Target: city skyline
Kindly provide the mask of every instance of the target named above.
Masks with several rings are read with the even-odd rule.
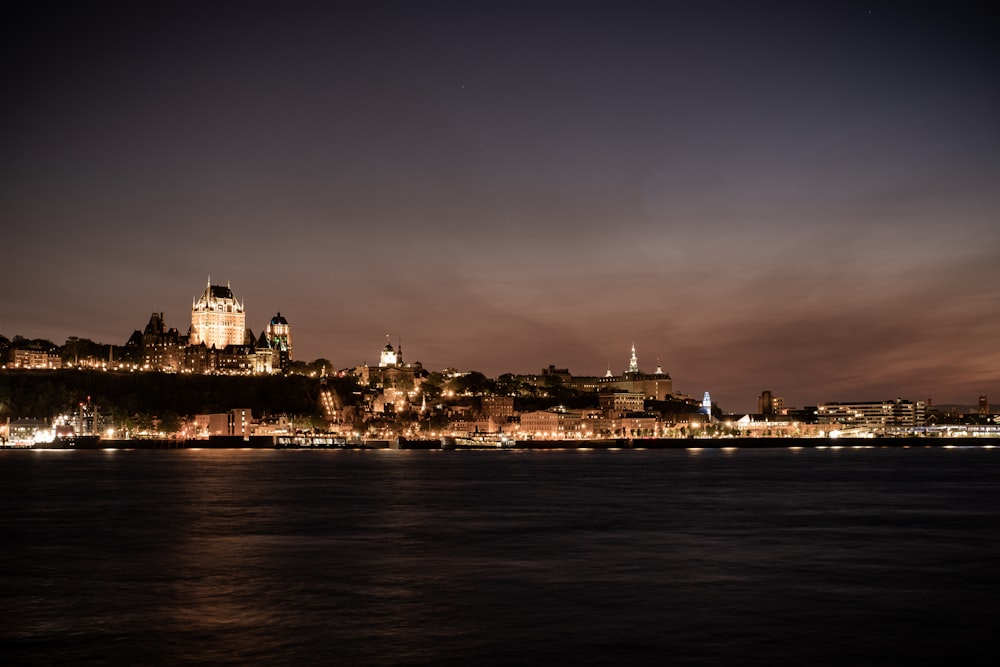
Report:
[[[2,140],[4,261],[0,267],[0,333],[62,342],[71,335],[119,345],[155,311],[183,332],[204,280],[231,285],[256,334],[277,311],[289,318],[298,359],[328,358],[337,369],[375,361],[385,333],[427,367],[534,374],[551,363],[581,376],[624,371],[634,341],[643,371],[662,365],[678,391],[698,397],[706,390],[726,409],[750,410],[764,388],[800,407],[826,401],[902,398],[971,404],[981,394],[1000,395],[1000,91],[997,53],[983,8],[875,2],[801,6],[791,3],[490,3],[472,7],[444,2],[282,8],[264,3],[114,7],[97,3],[52,15],[27,3],[6,11],[9,27]]]

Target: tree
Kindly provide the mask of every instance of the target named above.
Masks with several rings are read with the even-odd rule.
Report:
[[[479,396],[492,393],[493,384],[483,373],[476,371],[470,371],[470,372],[452,379],[449,384],[454,392],[459,395],[463,394],[470,395]]]
[[[176,434],[182,427],[182,421],[179,415],[173,411],[167,411],[159,418],[159,430],[168,435]]]
[[[420,385],[420,392],[429,400],[435,400],[441,396],[442,390],[442,386],[444,383],[444,378],[442,374],[438,372],[430,372]]]
[[[498,395],[513,396],[520,395],[522,388],[522,383],[516,375],[510,373],[506,373],[498,377],[495,382],[495,390]]]
[[[297,361],[291,361],[288,370],[289,374],[295,374],[313,377],[318,377],[331,374],[333,371],[333,365],[328,359],[322,358],[317,358],[311,362]]]

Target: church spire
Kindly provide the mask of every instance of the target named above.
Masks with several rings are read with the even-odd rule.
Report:
[[[631,353],[629,367],[629,373],[638,373],[639,371],[635,346],[633,341],[631,349]]]

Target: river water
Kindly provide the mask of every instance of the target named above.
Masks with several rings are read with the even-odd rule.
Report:
[[[4,664],[253,664],[420,665],[600,664],[757,665],[909,664],[918,661],[993,664],[1000,613],[1000,448],[845,449],[458,452],[420,451],[171,450],[167,451],[0,451],[0,661]]]

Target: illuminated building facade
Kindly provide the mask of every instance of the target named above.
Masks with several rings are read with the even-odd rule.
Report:
[[[758,408],[757,413],[766,416],[779,415],[784,413],[784,399],[780,397],[774,396],[773,392],[769,390],[764,390],[758,399]]]
[[[268,323],[262,335],[264,346],[272,351],[274,359],[271,364],[283,372],[287,371],[293,356],[293,350],[291,329],[286,319],[278,312]],[[258,346],[258,354],[262,346],[259,341]]]
[[[582,412],[555,409],[524,412],[521,416],[520,429],[521,435],[529,437],[560,439],[570,437],[591,437],[593,433],[593,420],[587,420]]]
[[[604,416],[608,418],[617,417],[619,418],[627,414],[643,412],[645,397],[642,393],[636,392],[609,392],[599,394],[599,404]]]
[[[628,369],[620,375],[613,375],[610,370],[605,376],[571,376],[568,371],[563,371],[562,381],[565,385],[581,391],[601,392],[606,391],[620,391],[638,393],[645,398],[660,401],[665,400],[673,395],[672,378],[658,365],[654,373],[643,373],[639,367],[634,343],[630,353]],[[543,375],[552,374],[552,366],[548,372],[543,370]]]
[[[819,424],[839,426],[844,429],[860,429],[878,432],[897,427],[910,427],[922,425],[925,419],[925,403],[900,399],[890,401],[845,403],[837,402],[820,403],[817,407],[817,420]]]
[[[244,304],[236,300],[230,286],[212,285],[210,279],[202,295],[194,301],[192,308],[192,319],[189,346],[204,345],[208,349],[214,348],[221,350],[229,345],[243,345],[246,337],[246,321]]]
[[[207,438],[213,436],[241,436],[245,439],[252,435],[253,419],[251,409],[234,409],[224,413],[200,414],[194,416],[194,437],[199,438]]]
[[[371,367],[366,363],[354,369],[354,374],[363,385],[378,387],[382,389],[393,388],[409,391],[416,389],[427,375],[419,361],[406,365],[403,361],[401,344],[394,348],[386,336],[387,341],[380,353],[379,363],[377,367]]]
[[[387,342],[381,353],[379,365],[380,368],[389,368],[398,367],[403,365],[402,354],[402,348],[400,343],[398,351],[394,349],[389,340],[387,335]]]
[[[62,367],[61,359],[58,353],[43,350],[31,349],[12,349],[9,353],[9,368],[32,369],[57,369]]]
[[[268,342],[272,348],[286,354],[289,360],[293,358],[293,351],[291,329],[286,319],[278,312],[270,321],[266,327],[265,331]]]
[[[515,413],[514,408],[514,398],[509,396],[486,396],[481,399],[481,411],[484,416],[489,417],[494,417],[502,419],[513,417]]]
[[[165,325],[162,312],[153,312],[141,336],[141,346],[143,358],[143,368],[150,370],[169,371],[173,372],[182,369],[184,356],[181,344],[180,334],[176,328],[168,329]]]

